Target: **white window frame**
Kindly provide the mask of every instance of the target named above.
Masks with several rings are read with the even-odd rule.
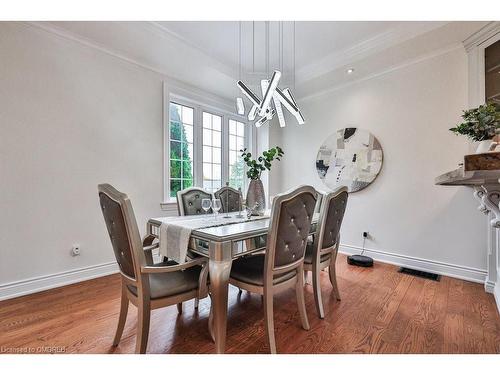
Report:
[[[245,146],[254,155],[255,144],[254,140],[256,135],[255,130],[251,123],[244,117],[210,105],[164,90],[163,111],[163,200],[161,204],[162,209],[167,210],[173,210],[177,203],[175,198],[170,197],[170,141],[169,137],[170,115],[170,103],[173,102],[180,105],[190,107],[194,109],[193,122],[193,186],[202,186],[203,180],[203,132],[202,117],[203,111],[222,117],[222,172],[221,174],[223,187],[229,176],[229,119],[235,120],[245,124]],[[221,103],[221,107],[225,106]],[[245,174],[244,178],[247,179]]]

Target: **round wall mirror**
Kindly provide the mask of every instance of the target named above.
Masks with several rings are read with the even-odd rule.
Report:
[[[319,177],[327,187],[333,190],[341,186],[347,186],[349,192],[355,192],[363,189],[373,182],[381,170],[383,158],[383,154],[381,146],[378,140],[369,132],[363,129],[355,128],[344,128],[338,130],[327,138],[319,149],[316,160],[316,167]]]

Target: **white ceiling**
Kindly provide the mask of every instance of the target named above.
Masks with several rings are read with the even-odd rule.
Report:
[[[372,37],[396,28],[404,22],[361,22],[357,21],[349,22],[296,22],[296,64],[297,68],[307,65],[313,60],[319,59],[324,57],[334,50],[342,50],[359,43]],[[168,21],[156,23],[196,47],[209,54],[215,56],[228,65],[237,66],[239,62],[238,58],[239,44],[239,22],[235,21],[216,22],[190,21]],[[242,34],[246,32],[252,33],[252,26],[256,29],[264,27],[264,22],[242,22]],[[293,32],[293,22],[284,22],[286,31]],[[251,38],[245,47],[252,47]],[[270,35],[270,38],[278,39],[278,35]],[[277,22],[272,22],[272,26],[276,27]],[[264,47],[261,43],[257,48]]]
[[[293,60],[293,22],[283,22],[283,59],[290,64],[282,69],[290,75],[295,60],[296,84],[295,92],[298,98],[306,96],[374,74],[423,55],[461,42],[488,23],[484,22],[351,22],[342,21],[321,22],[295,22],[295,56]],[[235,82],[240,75],[239,68],[240,22],[218,22],[164,21],[158,22],[62,22],[38,23],[126,58],[149,67],[154,70],[231,100],[237,93]],[[265,22],[243,22],[241,26],[242,54],[241,58],[244,69],[250,69],[254,48],[256,65],[260,62],[264,63],[265,44],[264,40]],[[271,22],[269,27],[270,59],[271,65],[277,65],[279,56],[275,52],[279,47],[278,22]],[[348,67],[354,67],[355,72],[349,76],[345,72]]]

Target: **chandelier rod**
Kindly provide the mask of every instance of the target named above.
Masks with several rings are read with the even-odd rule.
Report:
[[[296,84],[296,21],[293,21],[293,88],[295,92]]]
[[[270,60],[269,56],[270,52],[269,33],[269,21],[265,21],[265,32],[266,58],[266,74],[269,75],[270,69]]]
[[[281,21],[279,22],[280,38],[280,70],[284,73],[283,69],[284,65],[284,53],[283,55],[284,42],[283,37],[284,39],[283,32],[283,21]]]
[[[238,79],[241,80],[242,70],[242,29],[242,21],[239,21],[239,66]]]
[[[252,72],[255,72],[255,21],[252,21]]]

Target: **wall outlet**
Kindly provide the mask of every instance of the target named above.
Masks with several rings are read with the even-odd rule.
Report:
[[[370,236],[369,232],[365,231],[364,233],[363,231],[363,237],[365,238],[369,238]]]
[[[80,245],[78,244],[74,244],[72,248],[71,253],[72,256],[79,256],[80,254]]]

